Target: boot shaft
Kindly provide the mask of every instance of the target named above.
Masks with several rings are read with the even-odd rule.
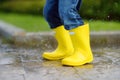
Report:
[[[89,35],[90,37],[89,32],[89,24],[84,24],[86,25],[80,26],[78,27],[71,30],[70,29],[70,34],[73,45],[74,46],[76,46],[76,48],[80,48],[80,46],[86,48],[90,47],[85,45],[90,45],[90,39]]]
[[[72,41],[69,34],[69,31],[64,28],[64,26],[60,26],[52,30],[56,31],[55,32],[55,37],[58,43],[59,47],[67,50],[71,50],[69,49],[73,50],[73,46]]]

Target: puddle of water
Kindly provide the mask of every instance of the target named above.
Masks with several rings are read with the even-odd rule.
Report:
[[[12,64],[16,61],[14,59],[9,57],[4,57],[6,58],[0,58],[0,65],[7,64]]]

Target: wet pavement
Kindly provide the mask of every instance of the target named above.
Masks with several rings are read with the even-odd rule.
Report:
[[[75,67],[62,66],[60,61],[49,61],[42,59],[41,55],[44,50],[43,50],[39,48],[18,47],[14,45],[3,42],[1,36],[0,38],[0,80],[120,80],[120,48],[116,47],[108,48],[92,48],[94,56],[95,59],[94,59],[93,63]]]

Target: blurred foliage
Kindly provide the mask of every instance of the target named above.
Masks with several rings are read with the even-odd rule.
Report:
[[[37,14],[42,14],[44,3],[45,5],[45,0],[33,0],[35,1],[29,0],[5,0],[7,1],[2,1],[2,3],[0,3],[0,10],[6,12],[10,12],[23,13]]]
[[[83,3],[80,10],[80,13],[83,18],[90,19],[95,19],[110,20],[119,20],[120,22],[120,0],[83,0]],[[38,15],[42,15],[43,8],[46,0],[0,0],[0,10],[6,12],[10,12],[25,13],[33,14]]]
[[[112,20],[119,20],[120,22],[120,0],[83,0],[83,6],[82,4],[80,12],[83,17],[91,19],[97,19]]]

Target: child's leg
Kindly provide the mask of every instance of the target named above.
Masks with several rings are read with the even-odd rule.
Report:
[[[74,51],[71,56],[67,57],[62,60],[62,64],[65,65],[73,66],[77,66],[92,62],[93,61],[93,57],[92,52],[90,46],[89,30],[89,26],[88,24],[84,24],[83,21],[78,13],[79,8],[81,3],[81,0],[59,0],[59,11],[60,17],[64,24],[65,28],[69,30],[70,34],[70,35],[74,49]]]
[[[73,28],[77,27],[84,24],[82,19],[78,13],[79,8],[81,4],[81,0],[68,0],[70,1],[66,0],[59,0],[59,11],[60,17],[66,29],[69,30]]]
[[[49,24],[51,28],[56,28],[57,26],[61,26],[62,25],[61,21],[59,17],[58,10],[58,0],[46,0],[46,4],[44,8],[43,14]]]
[[[61,22],[58,12],[58,0],[47,0],[46,7],[45,5],[44,11],[44,15],[46,19],[51,27],[51,28],[55,28],[53,29],[55,32],[55,37],[58,43],[58,45],[56,49],[54,51],[50,52],[44,52],[42,56],[44,58],[50,60],[55,60],[62,59],[66,57],[71,55],[72,54],[74,49],[73,47],[69,33],[69,31],[65,30],[65,29],[62,23]],[[69,3],[69,0],[68,1]]]

